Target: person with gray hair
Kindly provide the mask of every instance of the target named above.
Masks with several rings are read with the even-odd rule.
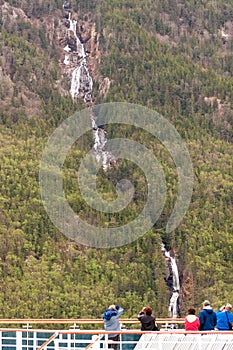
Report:
[[[103,315],[104,325],[104,329],[107,331],[113,331],[113,333],[109,334],[108,335],[108,339],[114,342],[109,345],[109,347],[115,349],[113,350],[117,350],[118,346],[118,343],[113,343],[119,341],[119,334],[114,334],[114,331],[119,331],[121,330],[121,326],[119,320],[119,318],[124,311],[125,310],[121,307],[116,305],[110,305]]]
[[[217,329],[223,331],[232,330],[233,318],[233,314],[231,313],[232,307],[232,305],[228,303],[227,304],[222,306],[216,313],[217,319]]]
[[[203,308],[202,310],[199,314],[200,325],[199,330],[204,331],[214,330],[217,323],[217,319],[216,314],[210,304],[209,300],[205,300],[202,304]]]

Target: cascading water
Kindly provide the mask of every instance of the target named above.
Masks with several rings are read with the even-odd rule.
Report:
[[[169,304],[168,312],[169,310],[169,316],[172,318],[177,318],[179,313],[178,301],[180,288],[179,275],[178,268],[177,266],[175,257],[171,255],[171,251],[167,251],[164,244],[162,246],[162,251],[167,261],[167,263],[169,270],[169,276],[167,279],[167,283],[172,293]],[[171,276],[172,278],[169,277]]]
[[[73,39],[71,46],[68,42],[64,48],[66,52],[65,57],[63,63],[67,66],[71,65],[71,61],[74,62],[74,54],[77,58],[77,66],[73,69],[72,74],[70,93],[73,99],[79,97],[83,99],[90,109],[91,120],[94,138],[94,144],[93,149],[96,158],[98,162],[101,162],[104,170],[108,169],[113,159],[111,153],[105,150],[105,146],[107,142],[106,131],[102,128],[98,127],[94,116],[92,112],[92,108],[93,104],[92,97],[93,81],[88,69],[87,60],[87,55],[85,51],[84,45],[79,38],[77,34],[77,20],[72,19],[72,15],[70,11],[68,11],[69,30],[72,34]],[[66,1],[63,5],[63,9],[66,10],[64,4],[68,5]]]
[[[81,97],[90,109],[91,120],[94,139],[93,151],[98,162],[101,162],[104,170],[108,169],[112,161],[116,161],[115,160],[111,153],[105,150],[105,146],[107,142],[106,131],[97,125],[95,117],[92,111],[93,102],[92,97],[93,81],[88,68],[87,61],[87,55],[85,51],[84,45],[79,38],[77,34],[77,20],[72,19],[72,15],[70,10],[71,6],[69,2],[65,1],[62,8],[68,13],[68,19],[69,25],[68,32],[70,32],[72,37],[67,39],[64,49],[65,53],[65,57],[63,61],[63,64],[72,69],[72,75],[70,93],[73,99]],[[164,244],[162,246],[162,251],[166,259],[169,272],[169,276],[166,280],[171,292],[171,295],[168,309],[170,317],[177,318],[179,313],[178,301],[180,288],[178,268],[176,262],[176,258],[172,256],[171,251],[167,251]]]
[[[73,34],[76,41],[76,50],[78,58],[78,66],[73,70],[72,74],[72,78],[70,92],[73,98],[80,96],[84,99],[84,102],[91,104],[92,102],[91,91],[92,93],[93,83],[92,78],[89,73],[84,46],[77,35],[77,21],[71,19],[71,13],[69,13],[69,29]],[[66,54],[65,60],[70,62]],[[70,52],[69,49],[67,50],[67,45],[65,50]]]

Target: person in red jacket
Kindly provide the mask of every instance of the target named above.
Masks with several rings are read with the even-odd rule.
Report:
[[[199,327],[200,327],[200,323],[199,318],[195,315],[196,311],[195,308],[189,308],[188,310],[188,314],[185,318],[185,330],[188,331],[198,331]]]

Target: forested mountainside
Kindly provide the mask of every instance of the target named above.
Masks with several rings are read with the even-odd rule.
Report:
[[[0,180],[1,184],[0,243],[0,314],[1,318],[42,317],[100,317],[108,304],[116,303],[124,307],[126,317],[135,317],[143,305],[150,304],[158,317],[167,317],[170,292],[168,286],[170,277],[161,248],[162,242],[177,257],[181,287],[179,302],[181,317],[185,314],[188,306],[193,305],[199,309],[204,298],[210,299],[215,309],[225,302],[232,302],[233,258],[232,206],[233,64],[233,5],[231,0],[92,0],[63,1],[59,0],[0,0],[0,132],[1,153]],[[154,153],[164,169],[167,188],[167,199],[161,216],[152,229],[136,241],[121,247],[109,249],[97,249],[82,245],[65,237],[51,222],[40,198],[39,173],[42,151],[51,133],[74,112],[86,108],[88,104],[82,95],[73,98],[70,92],[73,66],[65,64],[64,46],[75,47],[74,37],[67,34],[70,14],[77,22],[76,32],[87,53],[87,65],[93,80],[91,105],[109,102],[128,102],[142,105],[160,113],[175,126],[188,147],[194,170],[194,189],[190,206],[181,224],[171,233],[167,234],[165,228],[177,197],[178,184],[176,167],[167,151],[158,141],[142,130],[125,126],[106,128],[108,137],[130,138],[142,143]],[[79,191],[76,176],[81,159],[94,142],[90,133],[81,138],[71,150],[64,165],[64,185],[66,197],[75,212],[88,222],[105,227],[122,225],[133,219],[143,207],[147,193],[145,177],[140,169],[129,161],[121,160],[117,165],[98,173],[98,190],[106,200],[112,200],[116,194],[115,185],[122,174],[135,185],[135,194],[132,203],[118,215],[106,215],[88,206]]]

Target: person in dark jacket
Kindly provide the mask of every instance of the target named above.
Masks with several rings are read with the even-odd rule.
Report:
[[[152,308],[148,306],[146,306],[140,311],[138,315],[138,319],[141,323],[141,331],[158,331],[158,328],[156,324],[156,320],[154,315],[152,315]]]
[[[207,300],[205,300],[202,305],[203,305],[203,309],[202,310],[199,314],[200,325],[199,330],[204,331],[214,330],[217,323],[217,319],[216,314],[211,306],[209,301]]]

